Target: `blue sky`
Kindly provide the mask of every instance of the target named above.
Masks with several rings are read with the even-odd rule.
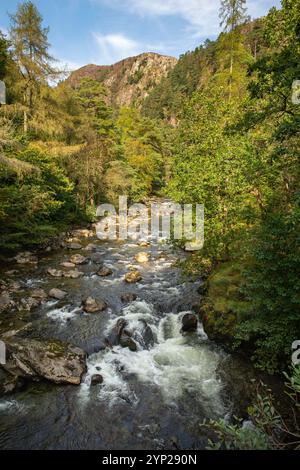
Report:
[[[33,0],[44,18],[44,25],[50,27],[49,39],[52,45],[52,54],[63,64],[67,64],[70,69],[74,69],[89,63],[104,64],[110,64],[127,57],[149,51],[176,56],[193,49],[207,38],[214,39],[219,32],[219,21],[218,16],[219,0]],[[280,6],[280,0],[248,0],[248,13],[254,18],[264,15],[273,6]],[[7,12],[11,13],[16,10],[19,0],[0,0],[0,29],[5,32],[9,26],[9,20]]]

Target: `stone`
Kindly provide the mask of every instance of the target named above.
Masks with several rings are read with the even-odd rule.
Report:
[[[121,335],[120,338],[120,345],[124,348],[128,348],[132,351],[134,352],[137,351],[137,345],[130,335],[129,333],[124,330],[123,330]]]
[[[129,303],[135,301],[137,299],[137,295],[134,293],[125,293],[121,295],[121,301],[124,303]]]
[[[125,319],[124,318],[120,318],[109,333],[105,340],[106,342],[110,347],[115,346],[119,344],[121,335],[124,328],[126,327],[127,323]]]
[[[77,266],[74,263],[70,262],[63,262],[59,265],[65,268],[70,269],[74,268]]]
[[[125,281],[128,283],[133,284],[131,283],[136,283],[141,281],[142,277],[139,271],[135,270],[130,272],[125,275]]]
[[[7,288],[8,292],[13,293],[19,292],[22,291],[22,286],[20,282],[15,281],[8,284]]]
[[[97,273],[98,276],[105,277],[112,275],[113,271],[109,268],[107,266],[103,266]]]
[[[2,396],[9,395],[21,390],[24,386],[24,381],[20,378],[19,377],[6,374],[6,378],[5,376],[1,381],[1,376],[0,379],[0,396]]]
[[[67,296],[67,292],[64,291],[57,288],[53,288],[55,289],[50,290],[49,295],[49,297],[53,298],[57,300],[61,300],[65,298]]]
[[[30,312],[31,311],[39,306],[41,302],[41,299],[30,297],[22,299],[21,298],[20,304],[18,308],[20,310],[25,310]]]
[[[95,385],[103,383],[103,379],[102,375],[98,374],[94,374],[91,378],[91,386],[95,386]]]
[[[80,271],[76,270],[71,270],[67,272],[62,273],[65,278],[77,279],[85,275],[84,274],[84,273]]]
[[[95,251],[97,249],[97,245],[96,245],[92,243],[89,244],[82,250],[87,251]]]
[[[30,264],[37,264],[38,262],[38,257],[32,254],[31,252],[27,251],[26,252],[22,252],[16,255],[15,260],[16,258],[17,263],[21,265]]]
[[[63,343],[58,341],[47,341],[43,342],[32,339],[13,338],[6,342],[7,356],[7,362],[2,366],[6,371],[15,376],[34,380],[38,378],[43,378],[48,380],[57,384],[68,384],[79,385],[82,377],[86,370],[86,353],[81,349],[67,343]]]
[[[3,312],[7,310],[11,310],[15,308],[16,304],[15,303],[11,298],[9,294],[10,293],[3,293],[0,297],[0,312]]]
[[[192,313],[188,313],[184,315],[182,319],[182,332],[195,332],[197,329],[198,323],[198,319],[196,315]]]
[[[135,256],[135,260],[139,263],[145,263],[149,262],[150,258],[150,257],[149,253],[143,252],[141,252],[136,255]]]
[[[47,274],[52,275],[50,276],[58,278],[63,277],[63,272],[60,270],[59,270],[52,268],[48,268],[47,270]]]
[[[82,245],[80,243],[72,242],[68,244],[67,247],[69,249],[74,250],[78,250],[82,249]]]
[[[87,262],[87,258],[79,254],[77,254],[70,257],[70,262],[76,265],[80,265],[88,263]]]
[[[83,303],[83,308],[85,312],[90,313],[95,313],[100,312],[106,309],[107,307],[107,303],[102,300],[97,300],[91,297],[88,297]]]
[[[31,297],[35,299],[44,300],[48,297],[47,293],[42,289],[34,289],[31,293]]]

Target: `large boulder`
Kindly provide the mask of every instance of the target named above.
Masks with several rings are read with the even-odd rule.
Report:
[[[67,296],[67,292],[64,291],[57,288],[53,288],[49,293],[49,297],[53,298],[57,300],[61,300],[65,298]]]
[[[187,313],[183,316],[182,321],[182,327],[181,331],[184,332],[195,332],[197,329],[198,324],[198,320],[197,316],[193,313]]]
[[[87,262],[87,258],[79,254],[76,254],[70,257],[70,262],[76,265],[80,265],[88,263]]]
[[[135,260],[139,263],[145,263],[149,262],[150,258],[150,254],[145,252],[141,252],[136,255],[135,256]]]
[[[97,300],[91,297],[88,297],[83,303],[83,308],[85,312],[90,313],[95,313],[103,311],[107,308],[107,303],[102,300]]]
[[[130,284],[140,282],[142,278],[141,273],[137,270],[135,270],[130,272],[125,275],[125,281]]]
[[[58,341],[49,341],[43,342],[32,339],[21,339],[13,338],[6,342],[7,356],[7,362],[2,366],[6,371],[15,376],[35,380],[40,378],[44,378],[57,384],[70,384],[79,385],[82,377],[86,370],[86,353],[81,349],[67,343],[63,343]]]

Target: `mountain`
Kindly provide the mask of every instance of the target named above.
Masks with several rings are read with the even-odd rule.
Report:
[[[125,59],[111,66],[105,66],[90,64],[72,72],[67,81],[75,88],[83,77],[90,77],[102,83],[106,87],[107,93],[108,103],[114,107],[129,106],[134,105],[139,107],[155,86],[159,84],[162,78],[167,76],[168,72],[173,69],[177,62],[176,58],[155,53],[143,53],[143,54]]]

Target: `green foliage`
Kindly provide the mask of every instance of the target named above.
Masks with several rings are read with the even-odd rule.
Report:
[[[289,449],[299,450],[300,446],[299,410],[300,372],[300,366],[294,366],[291,375],[285,374],[287,379],[286,386],[286,391],[290,398],[290,417],[287,421],[277,410],[275,404],[275,399],[271,390],[262,382],[258,384],[256,398],[252,406],[248,408],[249,421],[245,423],[241,419],[235,418],[233,423],[224,420],[216,421],[211,421],[202,425],[215,431],[217,439],[215,442],[209,440],[209,449],[246,450]]]
[[[299,112],[300,108],[291,101],[293,80],[300,76],[299,17],[298,2],[283,0],[281,10],[272,9],[264,21],[264,45],[269,48],[253,62],[243,39],[243,26],[234,27],[229,34],[222,34],[216,43],[214,60],[216,68],[203,87],[188,100],[184,108],[174,145],[173,178],[170,185],[170,194],[180,202],[196,202],[205,204],[205,223],[206,239],[202,257],[211,257],[217,266],[216,274],[210,278],[204,316],[207,328],[215,338],[226,338],[237,347],[246,348],[259,368],[272,372],[280,369],[289,362],[291,343],[300,337],[299,306],[299,260]],[[240,266],[238,281],[220,268],[219,262],[228,263],[231,271],[238,258]],[[223,281],[219,284],[218,279],[222,273]]]
[[[6,39],[4,37],[1,31],[0,32],[0,80],[3,80],[4,76],[5,78],[6,73],[8,58],[8,43]]]
[[[0,162],[0,193],[1,249],[17,249],[24,243],[28,245],[40,242],[46,236],[52,235],[59,225],[63,226],[72,220],[71,214],[75,209],[75,202],[72,185],[55,162],[45,155],[32,151],[25,151],[17,154],[13,161],[15,166]]]
[[[217,442],[209,441],[208,450],[270,450],[271,446],[266,435],[256,428],[250,425],[246,426],[241,426],[241,420],[237,420],[237,424],[230,424],[224,420],[221,420],[217,422],[210,422],[208,426],[216,433],[218,439]]]

